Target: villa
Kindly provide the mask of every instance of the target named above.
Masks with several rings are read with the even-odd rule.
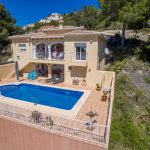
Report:
[[[18,61],[20,69],[24,72],[28,72],[32,70],[36,70],[45,76],[51,78],[55,74],[64,76],[64,82],[68,84],[72,84],[73,80],[79,79],[79,84],[82,84],[83,80],[85,81],[88,86],[96,87],[97,82],[98,84],[97,78],[99,78],[100,74],[99,70],[102,70],[104,63],[105,57],[104,50],[107,46],[107,42],[104,35],[100,33],[93,31],[87,31],[83,30],[83,27],[65,27],[61,26],[57,27],[47,28],[41,32],[37,33],[21,35],[14,36],[10,37],[12,41],[13,59]]]
[[[20,150],[23,146],[22,150],[38,150],[42,149],[46,150],[50,149],[57,150],[79,150],[83,149],[90,150],[108,150],[113,100],[114,100],[114,93],[115,73],[113,72],[104,71],[106,55],[107,40],[104,34],[100,32],[84,30],[84,27],[66,26],[61,25],[58,27],[48,27],[42,28],[36,33],[17,35],[9,37],[12,43],[11,47],[13,54],[13,63],[0,64],[0,102],[0,132],[2,132],[5,137],[2,141],[0,140],[0,149],[13,150]],[[16,82],[15,74],[18,69],[20,81]],[[34,73],[37,73],[36,78],[32,79],[34,77]],[[9,141],[6,146],[4,141]],[[0,133],[0,139],[2,139],[2,135]],[[17,142],[16,146],[13,145]],[[10,129],[10,132],[6,132]]]

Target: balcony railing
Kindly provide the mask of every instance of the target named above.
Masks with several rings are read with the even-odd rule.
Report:
[[[46,52],[36,52],[34,56],[33,54],[33,59],[44,60],[63,60],[64,58],[64,53],[62,52],[54,52],[50,53]]]
[[[49,132],[53,133],[57,133],[61,135],[64,135],[76,138],[84,141],[88,141],[96,144],[100,144],[101,145],[106,146],[107,143],[106,138],[107,140],[107,133],[108,127],[106,126],[93,123],[91,124],[92,130],[89,130],[88,127],[87,122],[82,121],[73,119],[67,118],[62,117],[44,113],[37,111],[32,110],[16,106],[0,102],[0,116],[2,116],[16,120],[21,123],[23,123],[34,126],[39,128],[44,129]]]

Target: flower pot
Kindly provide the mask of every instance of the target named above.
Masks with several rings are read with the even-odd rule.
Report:
[[[98,91],[101,91],[101,88],[100,87],[95,89]]]
[[[107,96],[105,95],[103,95],[101,100],[102,102],[106,102],[107,100]]]
[[[87,85],[85,80],[82,81],[82,86],[86,86]]]

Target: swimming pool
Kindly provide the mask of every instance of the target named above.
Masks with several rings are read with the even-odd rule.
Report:
[[[35,104],[39,104],[52,107],[61,109],[66,110],[71,110],[78,101],[82,96],[85,93],[81,91],[79,91],[71,90],[52,87],[43,86],[30,84],[24,83],[20,83],[22,84],[14,85],[16,84],[6,85],[0,86],[0,90],[1,94],[2,95],[6,97],[15,99],[33,103]]]

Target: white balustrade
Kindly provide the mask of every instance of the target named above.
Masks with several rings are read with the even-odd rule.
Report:
[[[106,126],[93,123],[93,131],[88,130],[87,126],[87,122],[78,120],[61,117],[59,116],[51,115],[44,113],[28,109],[16,106],[11,104],[7,104],[2,102],[0,102],[0,116],[2,116],[13,119],[17,120],[21,123],[27,123],[28,125],[33,124],[31,125],[39,128],[43,128],[49,132],[55,133],[54,132],[72,137],[85,141],[90,141],[90,142],[106,146],[106,141],[108,134],[107,136],[107,131],[108,127]],[[36,116],[36,117],[33,116],[37,115]],[[49,118],[49,119],[46,118],[50,117]]]

